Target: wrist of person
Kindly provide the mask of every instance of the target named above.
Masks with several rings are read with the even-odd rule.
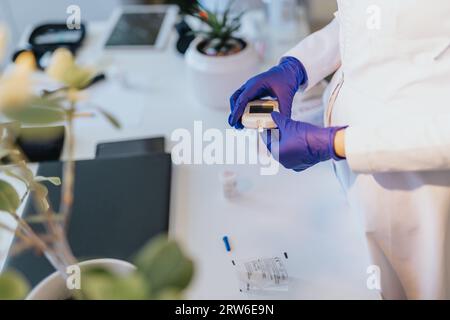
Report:
[[[289,69],[293,71],[296,77],[297,82],[296,86],[297,90],[308,82],[308,78],[306,70],[304,66],[301,62],[301,61],[294,57],[290,56],[286,56],[281,59],[279,65],[282,66],[287,66]]]
[[[344,127],[337,127],[332,131],[332,135],[330,139],[330,142],[332,158],[336,161],[346,160],[345,139],[345,130],[347,126]]]

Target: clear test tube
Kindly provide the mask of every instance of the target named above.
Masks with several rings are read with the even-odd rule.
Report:
[[[238,194],[238,192],[237,173],[229,170],[226,170],[220,173],[220,180],[222,185],[223,195],[226,199],[231,199],[235,198]]]

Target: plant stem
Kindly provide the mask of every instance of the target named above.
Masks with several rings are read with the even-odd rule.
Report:
[[[14,219],[17,223],[18,231],[15,231],[15,235],[18,232],[22,232],[23,236],[29,240],[38,251],[43,253],[56,270],[65,272],[64,261],[58,257],[58,253],[48,246],[33,230],[18,214],[14,212],[10,212],[10,214]]]
[[[33,190],[34,194],[33,198],[37,210],[42,212],[47,218],[47,223],[46,227],[50,234],[54,235],[56,239],[60,240],[60,233],[57,225],[53,218],[53,213],[49,206],[44,205],[44,203],[49,204],[46,193],[43,193],[41,185],[34,180],[34,176],[30,177],[29,169],[26,166],[26,160],[22,150],[18,147],[15,149],[19,152],[11,156],[11,160],[17,167],[21,172],[21,174],[27,185],[29,190]]]
[[[0,229],[2,229],[11,233],[16,234],[16,230],[15,230],[12,228],[2,223],[0,223]]]
[[[45,255],[47,259],[57,271],[62,272],[65,276],[65,270],[66,264],[64,259],[60,257],[56,249],[48,246],[33,230],[26,222],[15,213],[11,213],[12,217],[14,218],[17,223],[17,230],[13,233],[23,239],[27,239],[34,248]]]
[[[33,197],[36,209],[46,217],[47,222],[45,226],[49,234],[54,240],[51,246],[47,245],[33,230],[27,222],[15,213],[10,213],[17,223],[19,230],[22,230],[23,234],[30,239],[36,249],[44,254],[53,267],[64,277],[66,277],[66,266],[77,263],[70,249],[62,226],[57,223],[54,218],[54,213],[50,207],[47,196],[43,191],[42,186],[34,180],[34,176],[30,176],[29,170],[26,166],[25,156],[20,148],[16,147],[17,153],[11,154],[11,160],[20,171],[23,178],[28,186],[28,190],[34,190]]]
[[[73,122],[75,111],[75,102],[71,102],[70,108],[67,112],[67,146],[68,156],[64,164],[63,170],[61,199],[60,212],[63,218],[63,227],[66,232],[70,221],[70,219],[73,203],[73,197],[75,173],[74,150],[74,137]]]

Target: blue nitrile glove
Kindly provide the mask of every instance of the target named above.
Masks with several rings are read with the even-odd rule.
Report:
[[[295,121],[277,112],[273,112],[272,117],[279,129],[279,136],[275,139],[271,139],[271,130],[267,131],[267,137],[263,137],[269,151],[273,154],[274,158],[282,164],[285,168],[294,170],[298,172],[308,169],[318,163],[332,159],[338,161],[343,159],[336,155],[334,149],[334,140],[337,132],[346,127],[337,127],[321,128],[307,123]]]
[[[286,57],[281,60],[279,65],[272,68],[268,71],[254,77],[246,82],[240,89],[236,91],[230,99],[231,109],[231,113],[228,120],[229,124],[237,129],[243,129],[241,118],[248,103],[256,99],[269,96],[278,100],[281,113],[290,118],[293,99],[300,86],[307,84],[307,75],[305,69],[299,60],[293,57]]]

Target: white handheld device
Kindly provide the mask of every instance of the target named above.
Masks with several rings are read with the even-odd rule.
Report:
[[[272,100],[256,100],[247,104],[245,111],[242,117],[242,123],[245,128],[252,129],[257,129],[261,131],[265,129],[273,129],[278,128],[276,124],[273,120],[271,116],[271,112],[279,112],[279,106],[278,101]]]

